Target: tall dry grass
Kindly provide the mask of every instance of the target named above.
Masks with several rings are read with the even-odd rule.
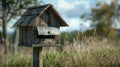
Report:
[[[68,50],[61,52],[50,50],[45,52],[44,55],[44,65],[42,66],[47,67],[119,67],[120,65],[120,48],[114,49],[116,48],[110,48],[110,46],[107,46],[107,48],[96,49],[92,48],[92,49],[88,47],[85,48],[78,51],[74,50]]]
[[[44,55],[44,67],[120,67],[120,48],[119,44],[120,44],[118,39],[109,39],[102,37],[85,37],[85,38],[80,41],[81,40],[76,40],[74,39],[73,43],[70,43],[67,41],[66,40],[63,47],[63,51],[62,52],[56,51],[56,50],[52,48],[48,50],[45,50]]]
[[[86,37],[82,38],[82,40],[76,39],[74,39],[73,43],[71,43],[67,41],[64,42],[64,46],[62,47],[63,51],[57,50],[58,48],[53,47],[49,48],[44,48],[43,53],[43,66],[46,67],[120,67],[120,51],[119,40],[117,39],[109,39],[102,37]],[[8,60],[3,64],[2,65],[2,66],[7,67],[32,67],[32,58],[31,49],[29,50],[30,49],[25,50],[24,48],[24,51],[20,52],[19,53],[21,54],[13,55],[9,56],[9,60]],[[25,53],[23,52],[28,52],[26,51],[31,51],[29,52],[30,54]]]

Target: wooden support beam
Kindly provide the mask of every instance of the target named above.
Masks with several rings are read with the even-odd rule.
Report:
[[[42,60],[42,47],[33,47],[33,67],[43,67]]]

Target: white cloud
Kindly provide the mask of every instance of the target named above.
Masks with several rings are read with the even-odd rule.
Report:
[[[59,0],[57,4],[57,7],[60,7],[58,9],[68,10],[69,9],[73,8],[73,6],[72,6],[65,0]]]
[[[80,30],[80,25],[79,21],[80,23],[79,19],[68,19],[67,21],[69,26],[67,27],[63,27],[62,26],[61,31],[71,31],[76,30]]]
[[[90,28],[90,24],[91,22],[90,21],[86,21],[86,22],[82,20],[81,20],[78,18],[72,18],[70,19],[66,18],[69,26],[67,27],[63,27],[59,29],[62,31],[72,31],[76,30],[85,31],[85,30]]]
[[[71,18],[79,17],[81,14],[88,13],[90,12],[91,5],[89,1],[90,0],[75,0],[72,2],[70,2],[66,0],[58,0],[57,7],[58,11],[62,13],[63,15],[64,13],[64,16]]]

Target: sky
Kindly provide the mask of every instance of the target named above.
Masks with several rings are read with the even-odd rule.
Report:
[[[57,10],[65,21],[66,21],[69,26],[67,27],[63,27],[59,30],[64,31],[72,31],[76,30],[85,31],[85,30],[90,28],[90,25],[91,21],[90,20],[86,21],[84,21],[81,19],[80,18],[81,15],[83,14],[87,14],[91,13],[91,8],[95,7],[96,3],[100,1],[104,3],[109,3],[107,4],[111,3],[112,0],[45,0],[43,1],[47,4],[48,3],[50,3],[54,5],[54,8],[58,9]]]
[[[60,28],[60,31],[74,31],[75,30],[84,31],[90,28],[90,25],[91,21],[90,20],[86,21],[84,21],[81,19],[80,18],[81,15],[84,14],[89,14],[91,12],[91,8],[95,7],[96,3],[100,1],[104,3],[109,3],[107,4],[111,3],[112,0],[42,0],[46,3],[44,4],[48,4],[49,3],[53,5],[55,9],[59,12],[62,17],[67,23],[69,26],[68,27],[64,27]],[[15,31],[14,30],[12,27],[13,24],[11,23],[16,22],[16,20],[12,20],[8,25],[8,31],[13,32],[11,31]]]

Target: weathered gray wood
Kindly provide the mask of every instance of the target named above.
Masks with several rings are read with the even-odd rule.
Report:
[[[33,67],[43,67],[42,60],[43,60],[42,55],[42,47],[33,47]]]
[[[32,35],[31,30],[32,32],[32,27],[20,27],[19,30],[20,30],[19,34],[20,32],[19,39],[19,46],[32,46]]]
[[[61,22],[60,21],[56,16],[50,9],[49,11],[46,11],[49,13],[49,17],[50,25],[51,27],[55,27],[60,28],[60,24]]]
[[[41,15],[41,20],[42,18],[44,22],[45,21],[46,24],[51,27],[55,27],[59,28],[60,26],[60,22],[56,17],[54,14],[54,12],[53,14],[51,10],[47,11],[46,10],[42,16]]]
[[[27,38],[28,40],[27,34],[28,36],[27,32],[27,28],[24,28],[24,32],[23,30],[24,34],[24,42],[27,46]]]
[[[31,36],[32,32],[31,34],[32,28],[31,27],[26,30],[28,30],[27,34],[28,33],[27,37],[28,35],[28,44],[31,46],[32,45],[32,34]],[[30,44],[31,44],[31,45],[30,45]]]
[[[22,30],[23,29],[19,28],[19,44],[23,44],[22,43]],[[19,46],[20,46],[21,45],[19,45]]]
[[[33,40],[32,35],[33,37],[32,32],[32,28],[30,28],[29,30],[29,34],[30,40],[29,38],[30,41],[29,42],[32,46],[32,38]]]
[[[31,29],[32,31],[31,35],[32,37],[32,44],[36,44],[40,43],[40,41],[37,37],[37,28],[35,27]]]
[[[31,41],[30,40],[30,33],[31,35],[29,28],[27,28],[27,32],[28,36],[27,34],[28,39],[27,37],[27,42],[29,45]]]
[[[60,35],[60,32],[58,28],[52,27],[43,27],[37,26],[38,35]]]

